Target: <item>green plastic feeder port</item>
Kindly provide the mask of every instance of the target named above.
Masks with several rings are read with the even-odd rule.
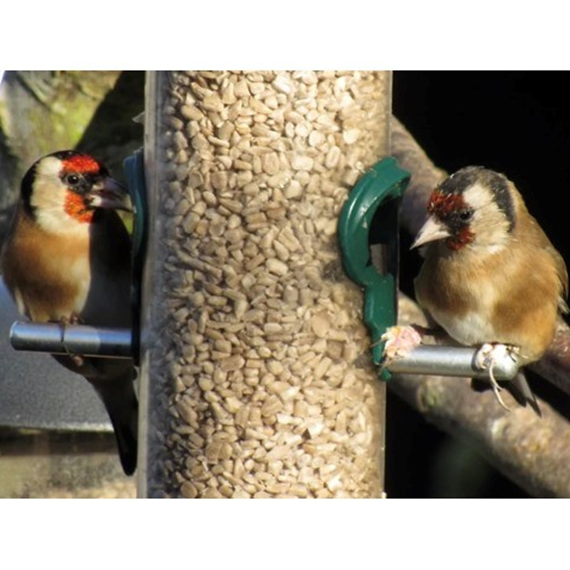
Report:
[[[373,344],[372,352],[374,364],[380,365],[385,344],[379,340],[388,327],[395,325],[397,321],[397,296],[398,286],[399,240],[398,212],[402,195],[410,180],[410,174],[400,168],[394,158],[388,157],[379,162],[362,176],[352,191],[342,210],[339,223],[339,236],[344,268],[350,278],[355,282],[364,287],[364,320],[370,332]],[[391,376],[388,370],[382,370],[379,377],[383,380],[389,380]]]

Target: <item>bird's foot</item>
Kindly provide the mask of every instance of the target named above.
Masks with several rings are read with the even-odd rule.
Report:
[[[81,323],[80,317],[73,312],[69,317],[65,316],[60,317],[58,321],[55,321],[60,325],[61,337],[61,342],[65,341],[64,340],[65,334],[65,330],[68,325],[76,325]]]
[[[60,339],[62,344],[65,350],[66,355],[73,361],[75,365],[79,367],[84,364],[84,358],[81,356],[70,351],[65,343],[65,330],[68,325],[73,325],[80,324],[81,320],[79,316],[73,313],[68,317],[61,317],[59,321],[61,338]]]
[[[514,346],[497,343],[493,344],[489,343],[484,343],[478,351],[475,357],[475,363],[478,368],[488,371],[490,384],[497,400],[502,407],[508,411],[512,411],[505,403],[500,394],[503,389],[499,384],[494,375],[494,367],[496,362],[510,356],[516,362],[519,349]]]
[[[81,324],[82,320],[81,319],[77,314],[73,313],[72,313],[69,320],[70,324],[75,325]]]
[[[385,333],[381,336],[380,341],[385,343],[384,352],[384,366],[389,365],[390,362],[404,357],[410,353],[411,351],[422,343],[423,334],[425,334],[425,328],[414,326],[394,326],[388,328]]]
[[[82,367],[84,363],[84,359],[83,356],[69,352],[66,347],[67,354],[76,366],[81,367]]]

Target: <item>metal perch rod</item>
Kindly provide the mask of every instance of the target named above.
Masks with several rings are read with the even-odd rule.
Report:
[[[475,357],[479,349],[466,347],[431,346],[418,346],[405,356],[392,361],[386,366],[390,372],[398,374],[418,374],[442,376],[456,376],[489,379],[489,370],[482,369],[476,365]],[[512,359],[508,354],[494,362],[493,369],[493,375],[497,380],[506,381],[514,379],[519,369],[519,364]]]
[[[13,348],[17,350],[40,352],[45,352],[53,354],[75,354],[92,357],[131,358],[133,350],[132,341],[132,331],[128,329],[100,328],[82,325],[63,325],[55,323],[31,323],[18,321],[13,324],[10,331],[10,340]]]

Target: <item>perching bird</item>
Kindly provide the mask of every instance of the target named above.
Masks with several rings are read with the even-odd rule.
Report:
[[[21,313],[35,322],[76,323],[105,327],[131,327],[130,289],[131,285],[131,240],[116,210],[129,210],[128,194],[102,164],[89,155],[74,151],[60,151],[43,157],[33,164],[22,180],[20,197],[2,252],[2,275]],[[134,388],[135,368],[131,359],[91,358],[71,354],[53,356],[65,367],[85,377],[93,386],[105,405],[115,431],[122,466],[126,474],[131,475],[136,468],[137,446],[138,403]]]
[[[462,345],[483,346],[492,356],[493,345],[506,345],[523,365],[539,360],[553,340],[558,313],[568,311],[565,301],[568,285],[567,270],[563,259],[553,246],[534,218],[530,215],[518,190],[504,175],[481,167],[465,167],[446,179],[432,192],[428,205],[428,217],[411,247],[424,246],[425,261],[414,284],[417,302],[450,336]],[[540,414],[536,399],[521,371],[514,381],[506,385],[521,404],[529,403]],[[500,388],[493,378],[491,365],[491,376],[497,398],[504,405],[498,393]]]

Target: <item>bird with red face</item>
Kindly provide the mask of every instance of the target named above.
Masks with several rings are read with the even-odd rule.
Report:
[[[481,346],[490,353],[501,345],[508,347],[523,366],[541,358],[553,340],[558,314],[567,311],[565,300],[568,284],[568,276],[564,261],[530,213],[515,185],[502,174],[480,167],[466,167],[447,178],[432,192],[428,205],[428,217],[411,247],[423,246],[424,262],[414,284],[418,304],[458,343],[469,346]],[[521,372],[513,382],[506,385],[521,404],[527,402],[540,414],[536,399]]]
[[[3,249],[1,262],[3,278],[21,313],[34,322],[79,323],[97,327],[131,327],[131,243],[130,236],[116,210],[130,210],[128,194],[100,162],[88,154],[67,150],[45,156],[33,164],[23,178],[19,200]],[[122,466],[126,474],[132,474],[136,468],[137,446],[138,402],[134,388],[136,373],[132,359],[96,358],[70,355],[53,355],[63,366],[85,377],[92,385],[105,405],[115,431]]]

